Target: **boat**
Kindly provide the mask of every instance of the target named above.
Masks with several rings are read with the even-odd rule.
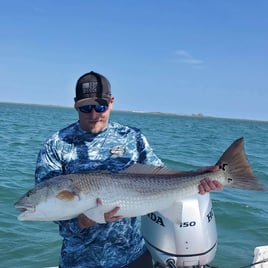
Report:
[[[152,256],[154,268],[202,268],[209,267],[214,268],[210,264],[216,255],[217,245],[217,231],[215,217],[212,206],[211,198],[209,192],[205,195],[197,194],[191,197],[182,200],[177,204],[165,212],[165,216],[169,214],[173,216],[173,222],[158,212],[151,213],[141,217],[141,230],[145,240],[146,245]],[[254,258],[252,263],[240,268],[268,268],[268,244],[261,246],[257,246],[254,250]],[[57,266],[45,268],[59,268]],[[174,214],[176,216],[174,222]]]
[[[254,252],[254,257],[253,262],[251,267],[254,268],[268,268],[268,245],[263,245],[265,246],[261,246],[255,247]]]
[[[209,192],[205,195],[197,194],[191,197],[182,200],[175,206],[170,208],[169,211],[165,211],[165,215],[172,215],[176,215],[177,221],[171,221],[158,212],[152,213],[141,218],[141,228],[145,241],[147,247],[151,254],[155,268],[197,268],[214,267],[209,265],[215,257],[217,249],[217,231],[215,217],[212,206],[211,198]],[[254,249],[254,258],[252,263],[246,266],[238,268],[268,268],[268,245],[259,246]]]

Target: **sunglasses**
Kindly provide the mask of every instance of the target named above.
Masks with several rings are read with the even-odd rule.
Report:
[[[90,113],[92,110],[93,109],[98,113],[105,113],[103,112],[107,111],[108,107],[107,105],[85,105],[87,106],[83,106],[78,108],[80,112],[85,113]]]

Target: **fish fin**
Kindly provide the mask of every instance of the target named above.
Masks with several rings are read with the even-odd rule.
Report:
[[[103,211],[102,205],[97,205],[97,206],[87,210],[88,211],[83,212],[83,214],[89,218],[97,223],[106,223],[104,216],[104,209]]]
[[[234,141],[227,149],[220,158],[216,164],[224,172],[228,175],[226,179],[226,186],[230,186],[230,187],[250,190],[261,191],[266,191],[265,187],[258,181],[253,172],[245,154],[244,147],[243,137]]]
[[[59,199],[65,201],[71,201],[73,200],[78,196],[72,192],[65,190],[64,190],[60,192],[55,196]]]
[[[137,163],[132,165],[126,169],[120,172],[120,173],[133,174],[172,174],[180,174],[183,172],[176,170],[172,170],[165,167],[159,166],[148,165]]]
[[[182,216],[182,211],[183,207],[182,202],[175,202],[172,206],[164,210],[159,211],[159,213],[163,215],[163,216],[167,218],[171,221],[176,224],[180,224],[182,221],[181,214]]]
[[[154,174],[161,175],[178,175],[182,177],[185,176],[195,176],[207,173],[207,170],[201,170],[187,171],[173,170],[166,167],[160,166],[147,165],[138,163],[136,163],[124,170],[119,173],[131,174],[135,174],[150,175]]]

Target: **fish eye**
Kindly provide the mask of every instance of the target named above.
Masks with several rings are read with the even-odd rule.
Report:
[[[35,191],[33,190],[31,190],[26,193],[26,197],[28,197],[28,198],[33,194],[34,194]]]

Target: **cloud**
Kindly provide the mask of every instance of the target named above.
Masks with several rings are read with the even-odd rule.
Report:
[[[180,62],[192,65],[199,66],[204,64],[204,61],[198,59],[192,56],[191,54],[184,50],[177,50],[175,53],[179,61]]]

